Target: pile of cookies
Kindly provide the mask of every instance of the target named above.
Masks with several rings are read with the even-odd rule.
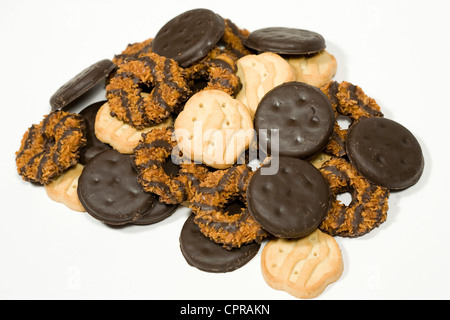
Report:
[[[387,220],[388,198],[391,191],[403,190],[415,184],[422,174],[424,163],[421,147],[411,132],[397,122],[385,118],[378,104],[359,87],[349,82],[332,81],[337,69],[337,60],[326,49],[325,39],[319,34],[308,30],[278,27],[263,28],[252,32],[239,28],[232,22],[207,9],[193,9],[175,17],[164,25],[154,37],[128,46],[111,60],[102,60],[85,69],[60,88],[50,99],[51,111],[39,124],[32,125],[24,135],[16,157],[17,171],[24,180],[43,185],[51,199],[63,203],[73,210],[85,212],[108,225],[146,225],[158,222],[173,214],[180,204],[193,210],[180,232],[180,249],[188,264],[207,272],[230,272],[243,266],[254,257],[265,242],[261,257],[262,276],[270,286],[299,298],[314,298],[340,277],[343,270],[341,251],[334,237],[361,237]],[[105,100],[88,106],[78,113],[70,112],[71,103],[104,79],[106,86]],[[347,191],[353,199],[347,206],[336,198]],[[338,120],[343,117],[352,121],[348,129],[341,127]]]

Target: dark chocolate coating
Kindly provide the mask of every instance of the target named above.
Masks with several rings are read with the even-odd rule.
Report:
[[[87,163],[80,176],[77,189],[79,200],[88,213],[95,218],[105,223],[113,225],[121,225],[135,221],[141,218],[151,210],[157,201],[156,195],[145,192],[137,181],[137,174],[132,164],[132,159],[130,155],[122,154],[114,150],[108,150],[97,155]]]
[[[178,204],[172,205],[174,204],[167,204],[157,201],[156,202],[153,208],[148,211],[143,217],[133,222],[134,225],[148,225],[156,223],[161,221],[167,218],[172,215],[179,205]]]
[[[352,125],[348,129],[346,149],[350,161],[355,168],[367,179],[373,183],[394,190],[401,190],[409,187],[417,183],[423,172],[424,166],[424,160],[421,147],[419,143],[412,133],[406,128],[400,124],[392,120],[385,118],[365,118]]]
[[[250,33],[247,39],[245,40],[244,45],[252,49],[262,52],[268,51],[280,54],[287,54],[298,55],[314,53],[325,49],[326,45],[325,40],[321,34],[307,30],[282,27],[269,27],[256,30]]]
[[[263,175],[261,168],[256,171],[250,180],[247,191],[247,200],[249,212],[262,227],[275,236],[285,238],[295,238],[307,235],[318,227],[327,213],[330,204],[331,194],[328,184],[320,172],[309,162],[301,159],[286,157],[279,157],[279,171],[273,175]],[[262,167],[271,165],[267,164]]]
[[[66,106],[91,89],[98,83],[109,75],[117,66],[109,59],[104,59],[86,68],[62,86],[54,93],[50,99],[50,103],[52,110],[56,110],[61,109]]]
[[[109,145],[104,143],[97,139],[95,132],[95,121],[97,113],[99,109],[106,101],[99,101],[88,106],[79,112],[85,119],[86,127],[86,145],[80,150],[80,154],[79,163],[85,165],[96,155],[104,151],[112,149]]]
[[[198,226],[194,221],[194,216],[192,213],[184,224],[179,238],[181,251],[188,264],[201,270],[207,272],[218,273],[231,272],[247,264],[258,252],[261,245],[255,242],[244,245],[239,248],[234,248],[229,250],[214,242],[202,234]]]
[[[285,83],[276,87],[267,93],[261,100],[256,111],[255,116],[254,125],[260,139],[267,139],[267,148],[269,155],[278,142],[268,134],[267,138],[262,134],[266,132],[270,133],[270,129],[279,129],[279,139],[278,143],[280,156],[284,156],[302,158],[308,158],[313,156],[323,149],[327,144],[334,130],[335,116],[329,99],[317,88],[301,82],[293,82]],[[264,128],[263,132],[259,131]]]
[[[186,67],[198,61],[207,55],[207,54],[219,41],[223,35],[225,30],[225,23],[223,19],[215,13],[207,9],[194,9],[185,12],[175,17],[164,25],[158,32],[153,40],[152,47],[153,53],[173,59],[178,62],[181,67]]]

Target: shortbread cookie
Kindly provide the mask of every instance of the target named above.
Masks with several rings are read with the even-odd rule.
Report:
[[[292,67],[297,81],[303,82],[313,86],[320,87],[331,81],[336,73],[337,69],[337,62],[334,56],[329,53],[325,50],[313,55],[285,56],[285,58]]]
[[[112,146],[116,150],[124,154],[132,154],[134,149],[138,144],[141,137],[142,133],[148,132],[156,128],[168,127],[173,125],[173,121],[171,116],[158,125],[153,126],[138,130],[115,117],[111,116],[111,112],[108,103],[106,103],[98,110],[95,122],[95,135],[99,140]]]
[[[253,118],[259,102],[268,91],[285,82],[294,81],[295,77],[292,69],[288,62],[276,53],[266,52],[258,55],[248,55],[241,58],[237,61],[238,71],[237,69],[237,74],[242,84],[242,89],[237,95],[236,99],[237,99],[247,106]]]
[[[77,190],[78,184],[78,179],[81,174],[83,170],[84,166],[80,164],[78,164],[73,167],[61,175],[45,186],[46,191],[48,196],[54,201],[59,202],[65,205],[72,210],[81,212],[85,212],[85,210],[78,198]]]
[[[179,147],[185,157],[196,162],[200,162],[217,169],[224,169],[232,166],[240,155],[249,147],[250,143],[254,138],[253,121],[246,107],[240,101],[233,99],[230,95],[218,90],[206,90],[195,94],[188,100],[184,108],[175,121],[175,136]]]
[[[343,262],[340,248],[334,238],[317,229],[303,238],[295,239],[286,239],[280,238],[269,241],[262,251],[261,260],[261,266],[262,274],[267,284],[274,289],[284,291],[298,298],[305,299],[315,298],[321,294],[328,285],[338,280],[342,274],[343,270]]]

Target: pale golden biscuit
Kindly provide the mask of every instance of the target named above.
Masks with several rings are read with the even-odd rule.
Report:
[[[76,164],[76,165],[68,170],[48,184],[44,186],[47,194],[52,200],[63,204],[74,211],[85,212],[85,210],[81,204],[78,198],[77,190],[78,184],[78,179],[81,174],[83,170],[84,166],[80,164]]]
[[[175,121],[175,136],[179,147],[185,157],[196,162],[200,162],[217,169],[224,169],[232,166],[240,155],[248,148],[250,143],[254,138],[253,121],[246,107],[239,101],[233,98],[225,92],[217,90],[206,90],[197,93],[190,98],[185,105],[184,109],[178,116]]]
[[[334,56],[325,50],[311,56],[290,56],[285,59],[293,69],[296,81],[303,82],[316,87],[320,87],[332,80],[337,70],[337,62]]]
[[[318,169],[320,169],[323,163],[324,163],[332,158],[332,156],[328,154],[322,152],[310,159],[311,164],[312,164]]]
[[[292,69],[285,59],[275,53],[265,52],[258,55],[248,55],[241,58],[237,61],[237,74],[240,79],[242,84],[242,88],[235,98],[241,101],[249,110],[252,117],[254,117],[258,104],[262,98],[268,91],[285,82],[294,81],[295,77]]]
[[[95,122],[95,135],[101,142],[109,144],[116,150],[124,154],[132,154],[134,149],[138,144],[142,133],[148,132],[156,128],[168,127],[173,125],[173,120],[171,116],[159,124],[157,125],[139,130],[129,125],[115,117],[111,116],[110,111],[109,104],[106,103],[98,110]]]
[[[340,248],[334,238],[317,229],[310,234],[304,237],[297,239],[286,239],[280,238],[269,241],[262,251],[261,262],[261,268],[263,276],[268,285],[275,289],[284,291],[298,298],[305,299],[315,298],[321,294],[328,285],[338,280],[342,274],[343,270],[343,262]]]

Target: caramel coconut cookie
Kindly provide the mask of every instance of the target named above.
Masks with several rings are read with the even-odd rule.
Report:
[[[150,38],[146,40],[145,41],[131,44],[129,44],[125,50],[124,50],[119,54],[115,55],[112,61],[114,63],[118,66],[130,59],[138,58],[141,53],[148,53],[152,52],[152,42],[153,40],[154,39]]]
[[[197,63],[190,67],[184,70],[187,78],[190,80],[193,93],[200,91],[195,89],[196,84],[203,80],[203,86],[200,90],[220,90],[230,95],[235,96],[240,89],[241,85],[239,78],[236,74],[237,67],[236,62],[232,55],[222,52],[218,47],[209,52],[207,56]]]
[[[319,227],[323,231],[332,236],[357,237],[364,235],[377,227],[387,219],[388,199],[390,193],[388,189],[372,184],[359,173],[349,162],[342,158],[334,157],[322,164],[320,171],[329,184],[332,195],[332,202],[331,207]],[[335,197],[340,194],[348,192],[352,195],[352,200],[348,206],[344,204]]]
[[[203,166],[192,164],[180,164],[179,168],[168,172],[165,165],[172,163],[172,167],[178,164],[173,164],[172,157],[173,148],[176,146],[176,141],[172,138],[173,132],[173,127],[155,129],[149,133],[144,133],[132,156],[134,165],[138,172],[138,181],[145,191],[159,195],[159,201],[168,204],[179,204],[190,199],[192,191],[192,184],[198,183],[206,177],[208,169]]]
[[[129,60],[121,65],[106,87],[106,94],[112,114],[120,120],[138,129],[140,129],[160,123],[169,117],[172,112],[176,112],[182,103],[188,96],[189,89],[185,79],[182,74],[182,70],[174,60],[152,53],[141,53],[138,58]],[[146,86],[152,87],[151,91],[148,95],[142,94]]]
[[[190,207],[195,215],[194,221],[200,227],[200,231],[206,236],[215,242],[221,244],[227,249],[238,248],[245,244],[250,243],[255,241],[259,243],[268,235],[253,218],[248,211],[246,203],[246,191],[248,182],[253,173],[250,168],[245,165],[234,166],[226,170],[218,170],[208,174],[200,184],[194,188],[194,194],[190,202]]]
[[[366,95],[360,87],[346,81],[340,82],[333,81],[324,85],[320,90],[329,98],[337,120],[339,116],[346,116],[351,120],[351,124],[361,118],[383,117],[384,116],[380,109],[380,107],[374,99]],[[346,155],[346,148],[345,146],[347,133],[347,129],[342,129],[336,120],[334,131],[329,143],[326,147],[326,151],[331,154],[340,157]]]
[[[61,174],[66,170],[77,163],[79,158],[80,150],[86,143],[85,123],[83,116],[62,111],[55,111],[44,117],[40,124],[32,125],[23,136],[20,149],[16,153],[16,160],[17,170],[19,174],[25,181],[36,182],[44,185],[50,182],[55,177]]]

